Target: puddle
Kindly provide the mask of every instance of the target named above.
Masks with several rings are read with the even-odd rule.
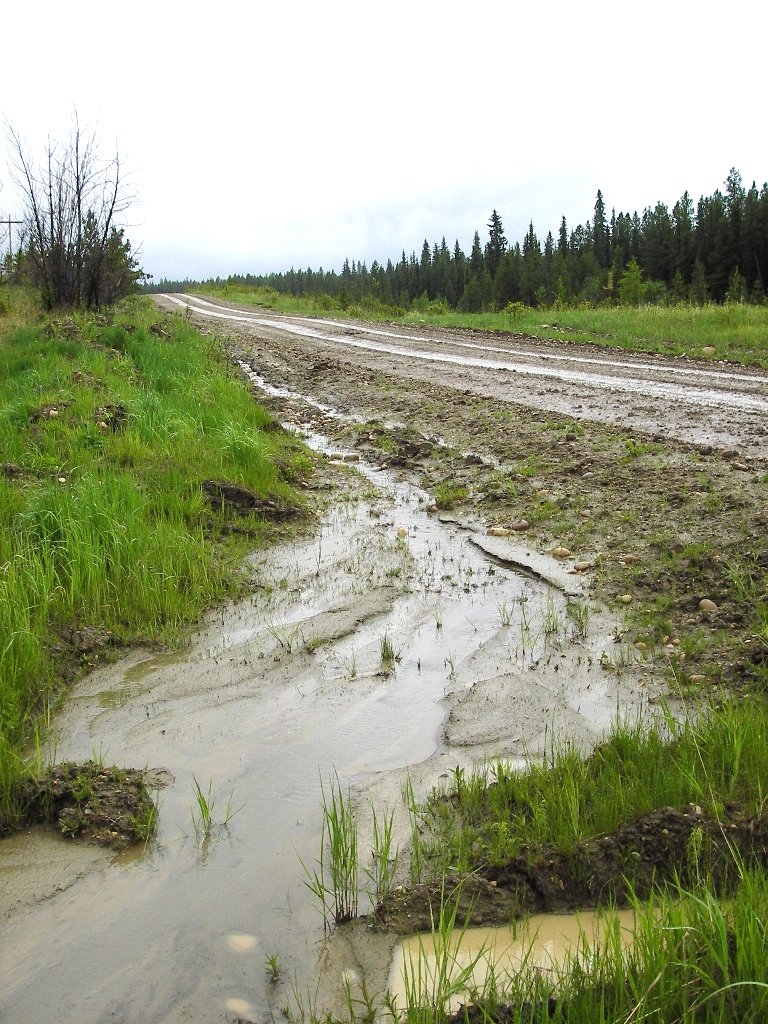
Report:
[[[408,992],[418,992],[424,1001],[434,1002],[437,993],[445,990],[445,983],[458,990],[451,995],[447,1009],[454,1012],[467,1001],[469,992],[495,986],[497,991],[503,991],[511,979],[522,970],[551,973],[556,980],[574,960],[583,962],[592,952],[618,933],[621,949],[628,949],[632,943],[636,919],[634,910],[600,912],[584,911],[575,915],[534,914],[515,928],[471,928],[447,937],[447,944],[432,934],[410,936],[396,947],[390,971],[388,987],[399,1008],[406,1007]]]
[[[359,468],[379,487],[380,499],[341,503],[322,517],[316,537],[257,555],[248,564],[261,588],[245,602],[216,611],[186,649],[166,655],[137,650],[117,664],[100,668],[76,686],[55,724],[56,760],[90,759],[97,750],[109,764],[161,768],[174,783],[161,790],[158,841],[125,857],[97,860],[65,887],[50,881],[42,897],[18,907],[13,901],[26,836],[0,846],[3,981],[0,1020],[51,1020],[64,1024],[109,1018],[129,1022],[214,1021],[229,1013],[261,1019],[289,1001],[291,984],[316,977],[323,938],[322,917],[304,881],[300,860],[314,867],[321,834],[320,785],[333,774],[377,801],[398,791],[406,767],[422,764],[425,780],[434,781],[441,757],[470,764],[489,752],[517,756],[540,749],[545,730],[559,727],[592,744],[613,719],[617,708],[617,680],[591,663],[585,643],[573,638],[565,594],[492,562],[464,530],[427,514],[427,494],[364,463]],[[197,843],[193,824],[195,779],[212,796],[215,829],[209,842]],[[391,672],[381,662],[385,635],[398,654]],[[283,981],[269,982],[265,964],[277,955]],[[607,644],[615,623],[606,621],[594,644]],[[622,702],[639,698],[626,678],[621,681]],[[66,846],[72,862],[82,856],[76,846]]]

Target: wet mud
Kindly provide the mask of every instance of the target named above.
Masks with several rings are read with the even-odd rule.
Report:
[[[310,443],[328,456],[326,477],[312,485],[333,497],[311,537],[292,539],[248,563],[251,597],[214,612],[182,652],[135,650],[79,681],[55,723],[56,760],[88,761],[98,749],[107,764],[160,767],[173,782],[159,793],[156,838],[105,862],[103,850],[69,844],[70,860],[19,864],[20,849],[48,841],[26,833],[0,845],[0,893],[3,897],[1,1018],[6,1019],[164,1021],[265,1018],[289,1002],[294,980],[324,1006],[335,1005],[344,971],[356,971],[374,990],[383,991],[395,934],[392,909],[387,933],[375,930],[371,915],[325,940],[321,915],[306,886],[301,862],[313,866],[319,851],[321,782],[335,774],[353,789],[360,816],[362,850],[370,841],[367,807],[393,808],[396,846],[406,847],[410,826],[400,791],[407,776],[419,798],[447,773],[500,754],[512,760],[541,752],[554,729],[586,749],[597,743],[619,711],[636,710],[666,691],[669,658],[640,653],[625,635],[623,604],[613,601],[603,574],[575,569],[576,558],[554,559],[542,526],[515,496],[491,497],[510,445],[540,443],[542,421],[534,416],[514,440],[511,427],[480,428],[474,399],[434,381],[402,382],[333,354],[313,335],[274,338],[269,327],[254,335],[250,316],[234,344],[242,368],[277,419],[304,431]],[[564,433],[554,441],[576,468],[566,480],[594,493],[601,456]],[[458,505],[434,486],[446,468],[465,493]],[[213,803],[208,829],[196,817],[195,784]],[[515,480],[516,496],[550,483],[543,473]],[[589,628],[578,628],[573,609],[588,609]],[[272,956],[283,965],[276,981],[264,969]],[[493,894],[506,892],[503,880],[481,879]],[[488,525],[509,522],[507,534],[490,538]],[[392,663],[381,656],[385,636],[396,654]],[[212,501],[243,497],[212,488]],[[593,568],[601,562],[593,546],[586,559]],[[530,532],[510,529],[526,516]],[[13,900],[24,884],[31,897]]]

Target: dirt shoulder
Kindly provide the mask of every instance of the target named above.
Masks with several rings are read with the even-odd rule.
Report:
[[[277,417],[317,428],[367,457],[412,477],[434,495],[441,511],[503,535],[494,539],[494,554],[510,560],[560,551],[562,571],[586,575],[590,597],[623,614],[626,627],[620,639],[645,659],[661,664],[682,691],[717,692],[718,688],[764,687],[768,674],[768,637],[765,630],[768,586],[768,462],[760,444],[749,452],[681,441],[667,435],[642,431],[629,424],[607,424],[586,419],[583,411],[568,417],[511,402],[415,377],[406,361],[387,370],[373,370],[310,338],[278,336],[269,328],[229,323],[221,325],[233,353],[248,362],[269,385],[312,399],[345,415],[343,419],[286,395],[270,399]]]

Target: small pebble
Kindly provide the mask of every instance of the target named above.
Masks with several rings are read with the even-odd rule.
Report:
[[[705,598],[700,601],[698,606],[699,610],[704,611],[712,611],[717,610],[717,605],[714,601]]]
[[[591,568],[593,563],[589,561],[579,561],[574,564],[574,568],[577,572],[581,572]]]
[[[571,554],[571,550],[565,547],[559,546],[553,549],[552,553],[554,557],[562,559],[568,558]]]
[[[507,528],[498,526],[493,526],[495,527],[490,527],[487,531],[487,536],[498,537],[507,537],[511,534],[511,530]]]
[[[398,538],[406,538],[408,535],[408,531],[406,527],[402,526],[397,526],[397,534]]]
[[[622,595],[619,595],[617,599],[620,603],[628,604],[631,602],[632,598],[631,594],[626,594]]]

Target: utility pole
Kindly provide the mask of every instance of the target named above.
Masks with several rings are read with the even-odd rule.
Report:
[[[9,250],[10,261],[12,262],[13,257],[12,236],[12,225],[22,226],[24,222],[17,220],[12,220],[9,214],[7,219],[0,221],[0,223],[7,224],[8,228]]]

